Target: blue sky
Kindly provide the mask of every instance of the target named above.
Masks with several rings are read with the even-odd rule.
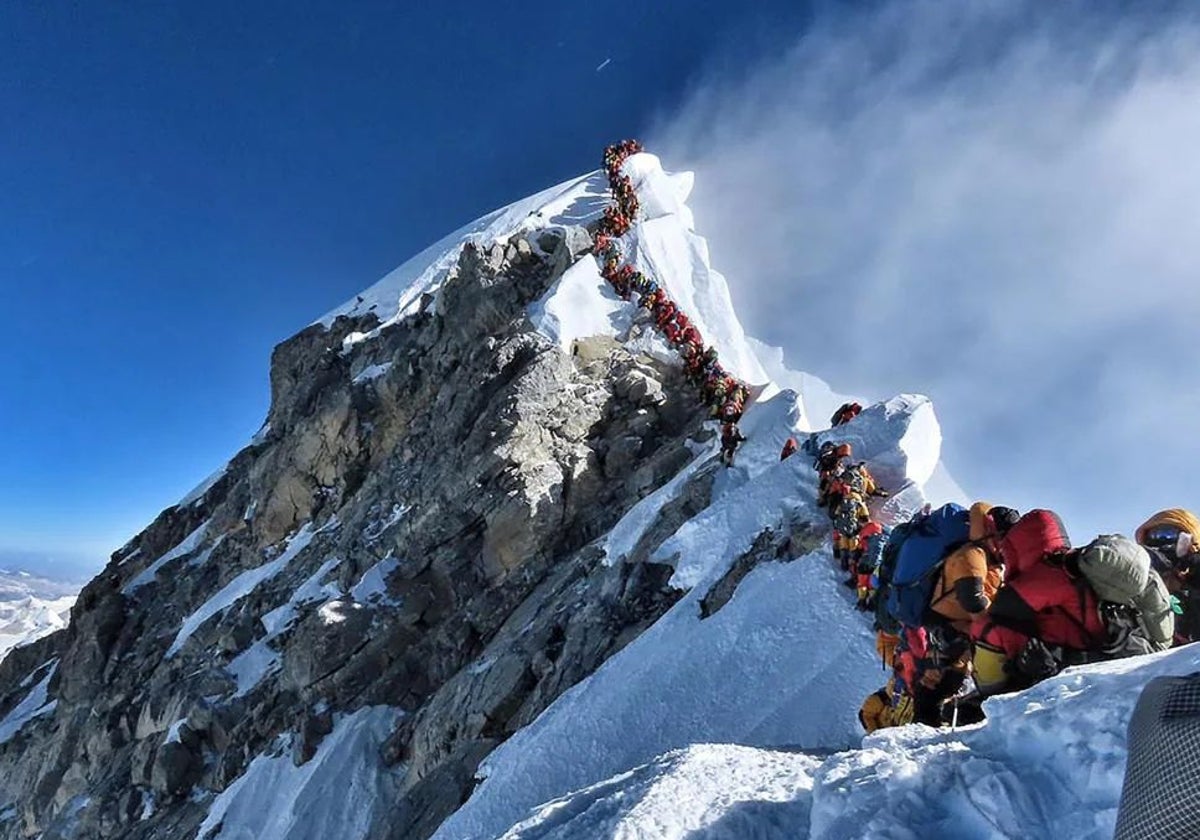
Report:
[[[0,565],[81,558],[92,567],[243,446],[265,415],[270,348],[441,236],[485,212],[594,167],[606,142],[641,135],[674,167],[698,170],[692,205],[749,332],[785,348],[789,361],[845,390],[879,399],[904,390],[931,394],[943,425],[947,466],[970,493],[1020,507],[1049,506],[1061,511],[1081,541],[1100,531],[1130,531],[1145,514],[1167,505],[1199,506],[1190,467],[1200,459],[1200,378],[1194,336],[1200,317],[1199,111],[1200,35],[1194,4],[1095,2],[888,0],[822,4],[709,2],[518,4],[285,3],[140,5],[2,3],[0,11],[0,351]]]
[[[752,14],[726,2],[606,3],[350,3],[50,4],[19,2],[0,4],[0,295],[6,323],[0,342],[0,551],[86,556],[95,565],[237,450],[253,434],[267,409],[267,364],[272,346],[359,291],[431,241],[484,212],[597,165],[604,144],[635,133],[676,102],[703,68],[739,67],[780,47],[805,25],[801,3],[757,3]]]

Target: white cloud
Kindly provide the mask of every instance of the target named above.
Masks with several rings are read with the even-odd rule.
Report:
[[[946,461],[968,490],[1009,504],[1050,506],[1062,512],[1080,540],[1100,530],[1129,530],[1157,506],[1200,504],[1190,472],[1200,453],[1200,211],[1200,31],[1193,18],[1106,13],[1099,4],[928,1],[888,3],[867,14],[824,14],[795,46],[739,80],[708,80],[651,133],[651,143],[674,165],[700,171],[692,206],[751,332],[786,348],[791,364],[818,373],[848,391],[885,395],[909,389],[933,396],[946,432]]]

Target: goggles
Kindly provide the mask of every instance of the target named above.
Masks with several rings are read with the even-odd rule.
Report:
[[[1143,536],[1143,541],[1145,545],[1156,548],[1174,548],[1178,543],[1182,530],[1179,526],[1167,525],[1161,525],[1148,529]]]

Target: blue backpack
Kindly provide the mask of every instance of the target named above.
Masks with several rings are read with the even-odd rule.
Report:
[[[916,628],[924,625],[924,618],[943,559],[952,551],[969,540],[969,515],[966,509],[954,503],[948,503],[916,521],[899,548],[887,598],[887,610],[891,616],[905,626]]]
[[[892,537],[894,529],[890,526],[883,526],[882,533],[869,541],[868,548],[858,568],[871,570],[873,575],[877,575],[882,564],[884,549]]]

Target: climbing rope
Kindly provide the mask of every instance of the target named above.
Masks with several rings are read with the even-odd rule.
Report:
[[[644,150],[637,140],[626,140],[606,147],[604,154],[604,166],[615,203],[606,207],[594,237],[594,247],[604,278],[623,300],[631,301],[636,294],[639,306],[649,312],[656,331],[681,355],[687,377],[699,390],[703,401],[715,416],[728,423],[736,423],[744,412],[750,393],[748,386],[728,372],[720,363],[717,348],[705,345],[702,335],[682,310],[655,281],[624,260],[620,239],[631,229],[638,217],[640,205],[632,180],[622,170],[629,157]]]

